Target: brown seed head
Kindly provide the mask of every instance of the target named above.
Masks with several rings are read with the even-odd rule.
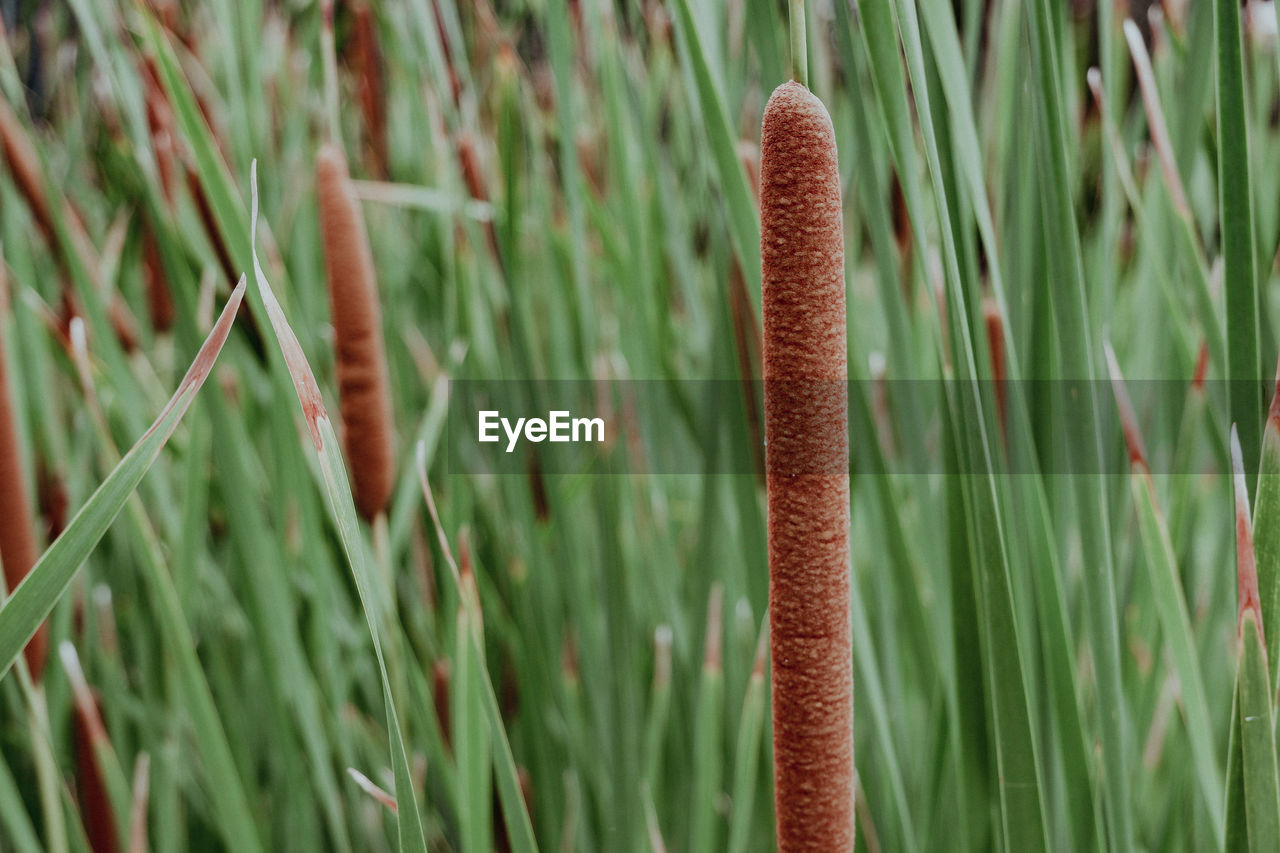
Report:
[[[779,850],[849,850],[853,844],[852,665],[850,615],[846,320],[841,198],[834,132],[825,106],[803,86],[790,81],[774,91],[765,112],[762,133],[761,191],[765,393],[775,790]]]
[[[326,144],[317,156],[317,189],[336,349],[336,367],[346,450],[351,468],[356,509],[370,521],[387,507],[394,481],[392,416],[380,312],[373,263],[360,206],[351,185],[344,156],[338,148]]]
[[[11,593],[26,576],[37,560],[38,553],[32,517],[23,478],[14,413],[12,409],[1,337],[0,339],[0,556],[7,588]],[[33,678],[39,680],[43,672],[47,651],[47,626],[43,622],[26,646],[25,653]]]

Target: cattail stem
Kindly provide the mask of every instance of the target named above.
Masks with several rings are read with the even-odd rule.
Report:
[[[852,850],[854,837],[852,662],[850,613],[847,343],[841,200],[834,132],[825,106],[799,82],[788,82],[773,92],[763,120],[761,177],[765,403],[775,795],[779,850]]]
[[[14,412],[12,406],[3,349],[3,336],[0,334],[0,555],[6,587],[11,592],[22,582],[37,560],[38,553],[28,495],[24,484]],[[42,623],[25,648],[25,656],[34,681],[39,682],[43,671],[47,653],[47,623]]]
[[[807,88],[808,83],[807,42],[805,16],[805,0],[789,0],[789,21],[792,79]]]
[[[322,18],[321,41],[325,114],[328,139],[337,140],[341,138],[339,117],[340,113],[334,28],[334,0],[322,0],[320,6]]]
[[[351,469],[355,504],[362,516],[371,521],[388,505],[394,481],[392,413],[375,273],[360,205],[352,188],[344,155],[335,145],[325,145],[317,156],[317,190],[336,349],[336,367],[346,450]]]

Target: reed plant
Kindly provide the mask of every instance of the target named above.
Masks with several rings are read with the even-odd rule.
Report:
[[[1280,416],[1266,409],[1280,337],[1274,256],[1280,237],[1278,46],[1269,4],[1022,0],[744,0],[265,2],[260,1],[0,3],[0,269],[9,294],[0,315],[0,551],[8,592],[0,607],[0,850],[610,850],[1275,850],[1280,840],[1274,724],[1280,644]],[[600,445],[480,444],[463,399],[474,392],[540,418],[567,394],[612,425]]]

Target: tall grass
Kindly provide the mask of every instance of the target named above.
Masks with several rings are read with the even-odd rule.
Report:
[[[0,615],[0,849],[79,851],[104,834],[147,849],[764,850],[817,811],[776,777],[775,752],[806,772],[857,757],[832,812],[857,811],[856,850],[1256,850],[1276,848],[1274,698],[1280,664],[1280,431],[1262,396],[1280,340],[1272,259],[1280,239],[1277,41],[1232,0],[1142,7],[1032,0],[457,2],[306,4],[73,0],[5,19],[0,54],[0,248],[9,295],[0,325],[10,429],[0,439],[0,534],[16,522],[35,542],[26,561],[0,549],[12,593]],[[781,453],[758,382],[771,377],[770,212],[782,188],[764,140],[759,212],[751,169],[770,92],[792,76],[791,59],[827,112],[839,166],[825,164],[845,263],[796,273],[848,310],[825,334],[796,336],[847,366],[848,496],[823,501],[831,519],[849,511],[848,592],[838,582],[835,542],[800,536],[796,555],[830,545],[828,581],[794,613],[770,605],[768,457]],[[383,400],[357,413],[382,418],[388,437],[342,444],[323,412],[345,410],[342,316],[326,285],[343,237],[363,233],[368,245],[337,284],[376,276],[377,309],[362,312],[360,336],[382,350]],[[581,457],[477,443],[460,392],[475,387],[542,417],[568,387],[617,429]],[[817,719],[812,700],[780,712],[780,653],[848,627],[853,661],[819,653],[816,665],[855,683],[851,721],[830,726],[830,749],[788,736]],[[343,229],[326,225],[315,155],[327,141],[341,149]],[[34,680],[21,651],[44,623],[55,654]],[[360,498],[363,448],[379,448],[377,501]],[[1251,546],[1258,606],[1238,608]],[[1232,424],[1239,430],[1239,519],[1230,453]],[[61,482],[74,518],[59,518],[49,482]],[[262,182],[254,226],[250,174],[256,158]],[[256,261],[263,285],[233,289]]]

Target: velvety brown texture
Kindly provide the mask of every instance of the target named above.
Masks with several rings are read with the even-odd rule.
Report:
[[[33,522],[22,476],[22,470],[2,344],[0,339],[0,554],[6,586],[11,592],[24,579],[38,558]],[[38,681],[42,674],[47,653],[47,625],[43,622],[25,648],[25,656],[33,677]]]
[[[853,849],[854,830],[852,665],[850,611],[846,327],[841,201],[834,133],[825,107],[806,88],[792,81],[775,90],[765,111],[762,134],[761,191],[765,401],[775,798],[780,851],[848,851]]]
[[[317,156],[317,189],[336,350],[336,367],[346,452],[351,467],[353,492],[357,510],[370,521],[387,507],[394,481],[392,415],[375,273],[360,205],[351,186],[343,153],[334,146],[326,145]]]

